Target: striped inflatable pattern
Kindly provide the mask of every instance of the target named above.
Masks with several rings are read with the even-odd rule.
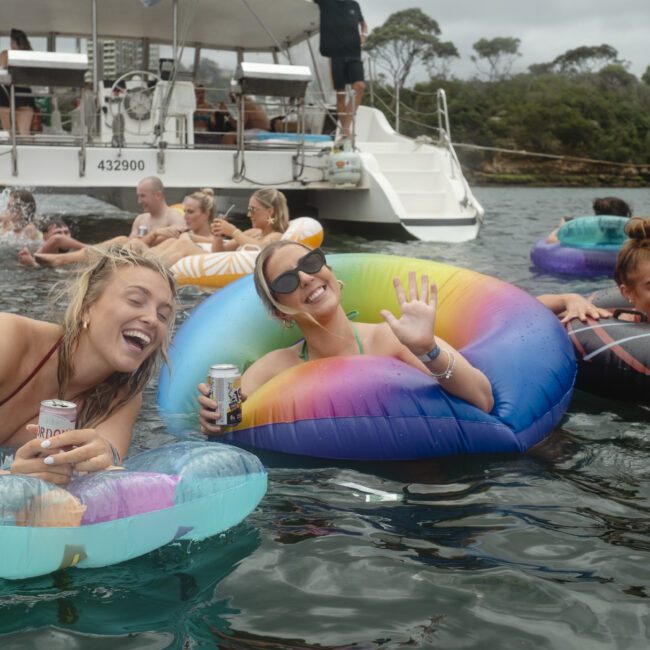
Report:
[[[650,324],[646,322],[632,322],[613,317],[585,323],[576,318],[567,324],[567,330],[574,346],[578,367],[576,386],[584,391],[609,398],[634,402],[638,404],[650,405]],[[591,297],[595,304],[612,310],[629,308],[629,304],[623,300],[617,288],[599,292]]]
[[[182,258],[171,268],[179,285],[195,284],[205,287],[219,288],[225,286],[234,280],[252,273],[257,255],[259,251],[254,248],[250,249],[193,255]],[[320,247],[324,235],[322,226],[318,221],[310,217],[300,217],[291,221],[288,230],[283,234],[282,239],[300,242],[312,248]]]

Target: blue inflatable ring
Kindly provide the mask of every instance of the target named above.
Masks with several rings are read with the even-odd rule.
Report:
[[[33,477],[7,474],[0,476],[0,529],[3,543],[0,558],[0,577],[12,579],[38,576],[71,566],[84,568],[107,566],[142,555],[175,540],[199,540],[219,533],[239,523],[255,508],[266,492],[267,475],[259,460],[248,452],[226,445],[185,441],[144,452],[125,461],[125,470],[105,471],[74,479],[66,490]]]

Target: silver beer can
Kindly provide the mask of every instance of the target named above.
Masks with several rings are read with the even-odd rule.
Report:
[[[68,430],[75,429],[77,412],[77,407],[76,403],[55,399],[42,401],[40,408],[37,437],[42,438],[50,438],[60,434]]]
[[[215,420],[215,424],[229,427],[240,423],[242,418],[241,405],[241,377],[237,366],[230,364],[218,364],[210,367],[207,382],[210,392],[210,397],[216,401],[218,405],[219,418]]]
[[[145,225],[140,225],[138,228],[138,233],[140,237],[141,237],[145,236],[148,232],[148,227]]]

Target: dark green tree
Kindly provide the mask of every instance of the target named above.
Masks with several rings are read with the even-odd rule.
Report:
[[[648,66],[647,66],[645,71],[642,76],[641,79],[645,84],[650,85],[650,65]]]
[[[373,30],[365,43],[364,48],[373,58],[378,66],[386,70],[394,85],[396,91],[402,88],[416,63],[422,61],[425,54],[429,52],[431,47],[438,42],[438,36],[441,32],[438,23],[419,9],[413,8],[396,12],[390,15],[383,25]]]
[[[473,44],[473,48],[477,54],[470,59],[476,64],[477,68],[481,74],[486,75],[489,81],[494,81],[507,78],[510,74],[512,66],[517,57],[522,56],[519,51],[520,39],[511,37],[496,37],[492,39],[487,39],[483,38]],[[479,60],[486,62],[488,66],[487,71],[480,66]]]
[[[581,74],[593,72],[597,66],[602,66],[609,63],[621,63],[618,59],[618,51],[613,47],[607,44],[603,44],[598,46],[581,46],[577,48],[569,50],[563,54],[558,56],[553,62],[554,68],[559,72],[565,74]]]
[[[430,76],[444,79],[448,77],[452,58],[460,58],[459,52],[453,42],[447,41],[437,41],[428,47],[423,53],[422,58],[424,64]]]

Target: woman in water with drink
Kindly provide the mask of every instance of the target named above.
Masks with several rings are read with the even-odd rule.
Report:
[[[285,194],[274,188],[263,188],[255,192],[251,197],[248,204],[247,214],[251,222],[251,228],[243,231],[227,220],[218,218],[213,221],[211,228],[213,238],[212,251],[214,252],[238,250],[248,246],[262,248],[271,243],[279,240],[288,227],[289,223],[289,214]],[[224,237],[231,238],[224,242]]]
[[[0,366],[0,445],[17,447],[11,473],[30,475],[60,484],[69,482],[72,471],[98,471],[118,462],[128,451],[133,426],[141,405],[143,389],[153,375],[160,357],[166,357],[175,311],[175,285],[172,276],[156,258],[118,247],[88,251],[92,260],[66,288],[62,298],[67,306],[61,322],[57,324],[6,313],[0,313],[0,358],[4,361]],[[41,402],[55,398],[77,403],[76,429],[43,440],[35,437]]]
[[[304,336],[304,341],[290,347],[270,352],[250,366],[243,374],[241,384],[243,395],[249,395],[282,371],[310,360],[364,354],[397,358],[438,380],[445,390],[487,412],[493,408],[493,397],[490,382],[484,374],[468,362],[460,353],[434,333],[437,303],[437,287],[424,274],[418,283],[414,272],[408,275],[408,293],[396,277],[394,285],[401,312],[399,319],[385,309],[380,313],[386,322],[382,324],[354,323],[348,319],[340,303],[342,285],[337,280],[320,249],[312,250],[301,244],[283,241],[268,245],[257,258],[254,275],[256,290],[269,312],[288,326],[298,325]],[[214,424],[216,403],[209,397],[207,386],[203,383],[199,387],[200,419],[202,430],[218,434],[222,429]]]

